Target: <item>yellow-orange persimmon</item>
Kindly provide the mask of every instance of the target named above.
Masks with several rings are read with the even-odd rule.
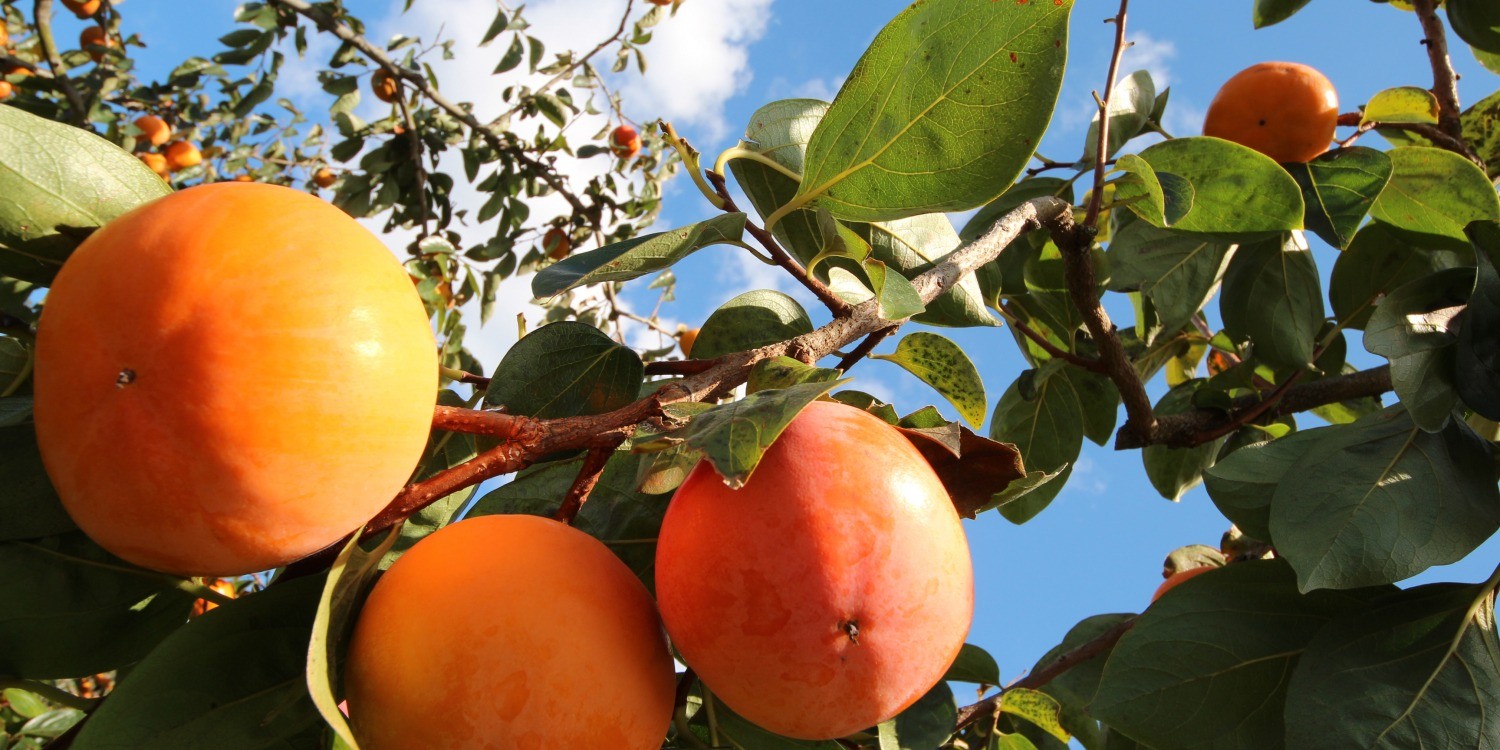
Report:
[[[1334,136],[1338,113],[1338,99],[1333,85],[1321,72],[1307,65],[1285,62],[1264,62],[1252,66],[1231,77],[1218,92],[1209,107],[1204,126],[1204,135],[1226,139],[1254,149],[1279,162],[1300,163],[1309,161],[1327,150]]]
[[[438,382],[437,351],[423,306],[398,262],[378,238],[334,206],[304,192],[268,184],[224,182],[182,190],[135,209],[94,232],[63,265],[50,291],[39,326],[35,367],[35,425],[44,464],[66,509],[81,529],[107,550],[142,566],[182,575],[233,576],[277,567],[330,545],[374,516],[406,482],[426,446]]]
[[[88,26],[80,33],[79,42],[80,48],[84,50],[95,63],[100,62],[104,56],[103,48],[111,48],[116,46],[113,38],[109,36],[104,28],[97,26]]]
[[[96,14],[100,8],[103,0],[61,0],[62,4],[79,18],[87,18]]]
[[[700,332],[700,328],[686,328],[678,334],[679,347],[685,357],[691,357],[692,348]]]
[[[200,164],[202,160],[202,154],[196,145],[189,141],[174,141],[165,150],[165,156],[169,170],[173,172],[180,171]]]
[[[327,188],[333,185],[337,180],[337,176],[329,167],[322,167],[316,171],[312,177],[312,181],[318,188]]]
[[[0,50],[7,48],[10,42],[10,38],[7,25],[4,19],[0,19]]]
[[[12,84],[6,81],[0,80],[0,100],[8,99],[14,94],[14,88]]]
[[[138,158],[153,171],[164,179],[168,179],[170,174],[166,157],[160,154],[154,153],[139,153]]]
[[[509,750],[548,750],[564,748],[655,749],[665,736],[673,708],[674,668],[650,594],[629,569],[597,539],[550,519],[520,515],[492,515],[464,520],[439,530],[415,545],[379,580],[358,617],[346,660],[345,682],[349,713],[356,738],[366,750],[411,750],[417,748],[505,748]]]
[[[167,123],[160,117],[148,114],[138,118],[133,122],[137,129],[141,131],[141,139],[153,146],[161,146],[169,140],[171,135],[171,130]]]
[[[237,588],[231,580],[220,578],[208,585],[211,590],[219,594],[232,599],[237,596]],[[201,598],[194,601],[190,617],[197,617],[219,606],[216,602]]]
[[[545,233],[542,241],[543,249],[547,256],[555,260],[560,260],[569,256],[572,249],[572,242],[568,232],[560,227],[552,227]]]
[[[707,462],[700,463],[672,498],[660,532],[656,560],[656,585],[661,612],[672,642],[710,691],[741,716],[769,730],[798,739],[831,739],[872,727],[904,710],[940,680],[964,643],[973,612],[972,566],[959,517],[942,483],[919,451],[897,430],[867,412],[832,402],[813,402],[790,423],[740,489],[731,489]]]
[[[641,151],[642,141],[637,130],[628,124],[622,124],[613,130],[610,137],[610,147],[615,156],[622,159],[629,159]]]
[[[372,90],[377,99],[389,103],[395,102],[400,95],[400,84],[396,77],[388,71],[382,68],[374,72],[371,79]]]
[[[1169,591],[1184,582],[1190,579],[1214,569],[1214,566],[1200,566],[1181,570],[1168,577],[1157,589],[1152,596],[1151,600],[1152,604],[1159,599]]]
[[[253,182],[254,178],[248,174],[240,174],[233,177],[232,180],[236,182]]]

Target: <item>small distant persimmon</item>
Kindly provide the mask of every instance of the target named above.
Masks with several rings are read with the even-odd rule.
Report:
[[[555,260],[560,260],[567,257],[571,253],[572,247],[571,238],[566,230],[560,227],[552,227],[545,234],[542,241],[543,249],[547,256]]]
[[[337,180],[337,176],[329,167],[322,167],[316,171],[312,177],[312,181],[318,188],[327,188],[332,186]]]
[[[1151,598],[1151,602],[1154,603],[1169,591],[1186,581],[1190,579],[1214,569],[1214,566],[1200,566],[1179,571],[1170,576],[1160,585]]]
[[[253,182],[254,178],[247,174],[239,174],[234,177],[232,181],[239,182]]]
[[[157,153],[146,152],[137,155],[140,160],[154,172],[165,180],[169,178],[170,172],[166,157]]]
[[[387,103],[393,103],[399,98],[401,86],[396,76],[383,68],[374,72],[371,79],[372,90],[377,99]]]
[[[1319,71],[1307,65],[1285,62],[1264,62],[1252,66],[1234,75],[1220,89],[1209,105],[1202,134],[1224,139],[1252,148],[1281,163],[1306,163],[1326,151],[1334,137],[1338,115],[1338,98],[1333,84]]]
[[[642,142],[638,132],[634,127],[627,124],[622,124],[613,130],[610,136],[610,148],[616,157],[623,159],[628,159],[636,155],[641,150]]]
[[[4,100],[10,98],[14,93],[14,86],[10,83],[6,81],[0,80],[0,100]]]
[[[105,54],[101,48],[112,48],[116,46],[115,40],[108,34],[104,28],[97,26],[88,26],[80,33],[79,42],[80,48],[84,50],[93,61],[97,63],[103,60]]]
[[[171,135],[171,129],[162,117],[147,114],[137,118],[134,122],[135,127],[141,131],[141,136],[143,140],[153,146],[161,146],[169,140]]]
[[[678,340],[679,347],[685,357],[691,357],[691,352],[696,339],[700,332],[700,328],[686,328],[679,333]]]
[[[202,160],[202,154],[194,143],[187,141],[175,141],[166,148],[165,155],[168,169],[174,173],[200,164]]]
[[[96,14],[99,10],[102,4],[102,0],[61,0],[63,6],[72,12],[79,18],[89,18]]]
[[[4,20],[0,18],[0,49],[7,48],[10,42],[10,37],[8,32],[8,28]]]

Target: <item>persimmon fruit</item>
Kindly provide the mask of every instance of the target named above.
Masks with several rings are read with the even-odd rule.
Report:
[[[1173,574],[1160,585],[1152,595],[1151,602],[1154,603],[1169,591],[1184,582],[1190,579],[1214,569],[1214,566],[1199,566],[1199,567],[1184,569]]]
[[[232,599],[237,597],[237,589],[234,583],[227,579],[219,578],[208,585],[211,590]],[[198,617],[219,606],[216,602],[200,598],[194,601],[190,617]]]
[[[115,46],[115,42],[101,26],[88,26],[80,33],[79,42],[80,48],[84,50],[95,63],[102,61],[104,54],[101,48],[111,48]]]
[[[654,749],[661,745],[671,718],[675,690],[674,667],[652,599],[641,581],[601,542],[569,526],[538,516],[492,515],[461,520],[424,538],[397,560],[374,587],[357,619],[345,663],[346,696],[354,734],[366,750],[407,750],[413,748],[503,748],[521,750],[564,748]]]
[[[14,85],[6,81],[0,80],[0,100],[4,100],[10,98],[14,92]]]
[[[571,253],[572,247],[571,238],[566,230],[560,227],[552,227],[545,233],[542,241],[543,249],[547,256],[555,260],[565,259]]]
[[[0,50],[7,48],[10,43],[10,37],[8,31],[8,27],[4,19],[0,19]]]
[[[189,141],[176,141],[168,145],[164,153],[168,168],[172,173],[199,165],[202,160],[202,154],[196,145]]]
[[[388,71],[382,68],[374,72],[371,79],[372,90],[377,99],[387,103],[394,103],[400,95],[400,84],[396,77]]]
[[[322,167],[316,171],[312,177],[312,181],[318,188],[327,188],[332,186],[337,180],[337,176],[329,167]]]
[[[769,730],[798,739],[833,739],[874,726],[907,708],[940,681],[964,643],[973,615],[972,565],[960,519],[942,483],[919,451],[899,431],[867,412],[834,402],[814,402],[794,419],[764,455],[751,477],[738,489],[729,488],[711,465],[701,461],[671,500],[659,535],[655,566],[659,607],[674,645],[710,691],[741,716]]]
[[[680,333],[678,337],[678,344],[680,349],[685,357],[691,357],[691,352],[696,339],[700,332],[700,328],[687,328]]]
[[[405,483],[425,450],[439,381],[436,347],[424,308],[401,265],[377,237],[334,206],[303,192],[270,184],[223,182],[181,190],[135,209],[96,230],[68,259],[53,282],[39,325],[34,376],[35,425],[44,465],[67,511],[82,530],[113,554],[148,568],[186,576],[233,576],[275,568],[327,547],[374,516]]]
[[[642,142],[638,132],[634,127],[627,124],[622,124],[613,130],[610,136],[610,147],[613,154],[617,157],[623,159],[628,159],[638,154],[642,146]]]
[[[1203,133],[1247,146],[1281,163],[1305,163],[1325,152],[1333,139],[1338,118],[1338,98],[1333,84],[1319,70],[1303,64],[1286,62],[1264,62],[1249,67],[1230,78],[1218,92],[1208,108]]]
[[[170,175],[167,158],[159,153],[139,153],[138,158],[155,173],[164,179],[168,179]]]
[[[100,8],[103,0],[61,0],[62,4],[66,8],[79,18],[88,18],[94,16]]]
[[[167,123],[160,117],[148,114],[137,118],[134,122],[135,127],[140,130],[142,140],[153,146],[161,146],[169,140],[171,135],[171,130]]]

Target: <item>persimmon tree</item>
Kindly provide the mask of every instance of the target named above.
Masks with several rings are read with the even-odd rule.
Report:
[[[369,588],[408,549],[461,515],[546,514],[602,541],[652,589],[657,536],[673,493],[701,461],[731,488],[746,485],[783,429],[813,401],[831,400],[872,413],[908,437],[930,464],[962,517],[994,512],[1019,525],[1048,510],[1088,441],[1139,452],[1153,488],[1171,500],[1201,482],[1227,522],[1222,546],[1172,550],[1165,566],[1175,579],[1143,613],[1103,613],[1078,623],[1021,678],[1007,683],[984,650],[966,645],[938,684],[891,719],[836,739],[794,741],[741,718],[691,668],[679,672],[665,747],[804,748],[1190,748],[1491,746],[1500,735],[1500,650],[1494,608],[1500,569],[1482,584],[1395,585],[1471,553],[1500,527],[1495,440],[1500,439],[1500,196],[1500,92],[1461,92],[1448,55],[1462,46],[1500,73],[1500,11],[1488,0],[1412,0],[1412,34],[1428,51],[1432,87],[1391,87],[1336,116],[1341,141],[1306,162],[1282,163],[1232,140],[1165,132],[1168,97],[1145,71],[1123,72],[1129,0],[1110,18],[1116,39],[1078,159],[1058,162],[1035,153],[1058,102],[1074,3],[925,0],[900,13],[874,40],[832,102],[798,99],[767,103],[749,120],[742,141],[710,162],[665,122],[635,124],[645,148],[618,148],[619,104],[594,61],[642,65],[651,25],[669,20],[669,4],[627,5],[616,34],[582,51],[549,54],[503,2],[484,39],[507,48],[499,73],[527,65],[544,83],[506,89],[507,114],[489,123],[445,96],[427,57],[453,53],[448,42],[399,37],[382,46],[340,4],[282,0],[245,4],[216,58],[187,60],[162,83],[136,80],[127,18],[107,1],[78,5],[111,43],[62,49],[52,2],[6,3],[5,79],[14,93],[0,110],[0,467],[0,683],[8,747],[357,747],[341,706],[344,650]],[[95,228],[172,190],[241,176],[330,193],[337,207],[415,234],[402,257],[438,334],[445,389],[437,395],[430,444],[411,482],[346,543],[236,583],[241,595],[119,561],[73,527],[40,463],[31,407],[33,347],[56,271]],[[625,345],[624,326],[663,326],[616,303],[626,284],[674,291],[673,263],[713,244],[753,254],[785,271],[827,310],[821,326],[789,295],[755,290],[727,302],[704,322],[687,357]],[[463,348],[469,301],[484,311],[503,279],[520,273],[550,312],[496,363],[480,363]],[[340,42],[319,77],[332,102],[325,122],[275,98],[277,71],[317,33]],[[948,422],[936,408],[899,409],[857,389],[860,362],[873,355],[900,365],[952,406],[963,422]],[[1004,327],[1029,366],[1023,373],[981,373],[957,343],[909,324]],[[703,220],[651,233],[664,182],[680,164],[698,190]],[[203,159],[156,176],[157,126],[155,116]],[[1255,26],[1284,22],[1308,0],[1254,0]],[[610,172],[579,186],[559,166],[572,159],[614,160]],[[1360,371],[1347,362],[1349,330],[1388,364]],[[354,113],[361,90],[391,101],[390,116],[370,123]],[[566,126],[585,112],[612,123],[575,147]],[[487,198],[472,217],[453,204],[462,181]],[[985,685],[979,701],[960,706],[949,681]],[[561,196],[567,209],[544,219],[529,208],[545,195]],[[494,231],[488,243],[459,248],[462,224]],[[512,481],[475,500],[475,486],[506,474]],[[979,209],[960,231],[943,214]],[[1170,389],[1153,404],[1145,386],[1160,377]],[[220,605],[188,622],[196,598]],[[1326,289],[1317,264],[1333,262]]]

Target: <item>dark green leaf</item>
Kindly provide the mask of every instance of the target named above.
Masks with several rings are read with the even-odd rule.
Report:
[[[544,326],[528,334],[508,351],[495,372],[486,394],[488,404],[506,406],[511,413],[544,418],[553,418],[603,413],[636,401],[644,376],[644,366],[636,353],[617,343],[595,327],[572,321],[563,321]]]
[[[1172,192],[1162,177],[1163,173],[1174,175],[1191,187],[1192,206],[1180,219],[1169,223],[1172,229],[1237,238],[1302,228],[1304,207],[1301,191],[1295,180],[1270,158],[1241,145],[1210,137],[1186,137],[1158,143],[1140,152],[1139,157],[1152,167],[1168,193]],[[1143,219],[1164,227],[1150,212],[1142,212],[1132,205],[1132,210]],[[1126,198],[1117,189],[1116,200]]]
[[[954,730],[957,716],[957,706],[952,691],[945,682],[939,682],[912,705],[893,718],[879,725],[877,731],[880,750],[935,750],[945,743]]]
[[[1372,217],[1417,236],[1424,243],[1444,243],[1466,248],[1468,241],[1462,230],[1471,221],[1500,219],[1500,202],[1494,186],[1479,168],[1462,156],[1437,148],[1409,146],[1396,148],[1388,152],[1394,168],[1391,180],[1371,209]]]
[[[574,254],[539,271],[532,279],[532,293],[539,298],[548,298],[577,287],[609,281],[622,281],[636,278],[665,269],[697,250],[716,244],[740,242],[746,218],[744,213],[731,213],[678,229],[637,237],[590,251]]]
[[[1157,445],[1147,446],[1141,453],[1148,480],[1163,498],[1176,502],[1186,492],[1201,482],[1204,471],[1212,466],[1225,438],[1221,438],[1189,448],[1173,448]],[[1193,380],[1173,388],[1157,402],[1154,412],[1159,416],[1183,413],[1194,409],[1193,394],[1205,381]]]
[[[1492,179],[1500,178],[1500,91],[1497,91],[1472,106],[1461,115],[1462,134],[1464,138],[1486,164],[1487,175]],[[1475,49],[1476,56],[1493,72],[1500,74],[1500,53],[1490,54]],[[1491,59],[1485,64],[1486,56]]]
[[[715,704],[715,712],[720,736],[729,742],[728,747],[738,750],[843,750],[843,746],[832,740],[817,741],[793,739],[777,735],[754,724],[736,714],[720,701]]]
[[[974,683],[982,685],[1000,685],[1000,672],[998,664],[988,652],[977,646],[966,643],[945,675],[943,680]]]
[[[1153,165],[1137,154],[1127,154],[1119,158],[1115,168],[1125,173],[1114,182],[1116,202],[1129,207],[1130,211],[1156,227],[1163,228],[1174,225],[1192,210],[1195,189],[1190,181],[1180,176],[1166,172],[1157,172]]]
[[[1307,228],[1335,247],[1342,249],[1348,247],[1361,223],[1390,179],[1393,169],[1390,159],[1382,152],[1367,147],[1350,147],[1329,151],[1304,164],[1288,164],[1287,168],[1301,187],[1305,203]]]
[[[1312,363],[1318,336],[1324,322],[1321,281],[1311,253],[1303,240],[1294,234],[1287,234],[1277,238],[1239,246],[1226,269],[1220,301],[1220,310],[1226,330],[1234,337],[1251,339],[1256,359],[1284,368],[1301,369]]]
[[[1278,485],[1310,446],[1320,440],[1328,427],[1295,432],[1285,437],[1242,447],[1221,459],[1203,474],[1204,484],[1211,499],[1225,517],[1250,536],[1263,541],[1271,541],[1270,527],[1270,510],[1272,498]]]
[[[1468,227],[1467,231],[1474,245],[1478,265],[1475,283],[1456,349],[1454,366],[1458,393],[1466,405],[1483,416],[1495,420],[1500,420],[1500,336],[1495,335],[1500,329],[1500,275],[1496,269],[1496,259],[1500,257],[1500,226],[1492,222],[1476,222]]]
[[[1270,530],[1279,554],[1293,564],[1302,590],[1370,586],[1403,580],[1432,566],[1451,563],[1464,557],[1500,527],[1500,495],[1496,486],[1493,449],[1463,422],[1454,419],[1439,433],[1423,432],[1399,406],[1348,424],[1320,430],[1321,439],[1307,447],[1277,488],[1271,504]]]
[[[1043,691],[1059,700],[1064,706],[1083,708],[1093,701],[1096,692],[1109,655],[1107,651],[1064,672],[1043,686]],[[1060,657],[1090,642],[1135,616],[1128,613],[1117,613],[1090,616],[1079,622],[1067,632],[1062,641],[1039,658],[1031,671],[1035,673],[1050,666]]]
[[[309,577],[278,584],[211,611],[174,633],[126,676],[90,718],[72,746],[78,750],[200,750],[204,748],[273,748],[291,750],[317,750],[326,730],[306,689],[305,674],[308,642],[324,578]]]
[[[1398,287],[1382,300],[1371,316],[1363,339],[1366,348],[1372,353],[1386,357],[1390,361],[1392,386],[1414,422],[1427,431],[1437,431],[1447,422],[1458,398],[1455,382],[1455,345],[1458,341],[1457,322],[1474,282],[1474,270],[1467,268],[1454,268],[1441,271]]]
[[[1448,20],[1454,31],[1460,38],[1477,49],[1493,54],[1500,54],[1500,6],[1486,0],[1448,0],[1446,7]]]
[[[929,385],[953,405],[970,425],[977,427],[983,423],[987,405],[983,384],[977,369],[959,346],[941,335],[923,332],[908,334],[899,342],[895,351],[888,355],[879,354],[871,355],[871,359],[881,359],[895,363]]]
[[[1263,28],[1284,21],[1308,4],[1311,0],[1255,0],[1253,15],[1253,22],[1255,29]]]
[[[970,209],[992,200],[1023,168],[1044,132],[1057,98],[1065,61],[1071,0],[1048,3],[975,3],[964,0],[932,0],[910,6],[877,35],[850,75],[809,142],[803,181],[792,207],[818,200],[837,216],[860,221],[881,221],[928,213]]]
[[[5,489],[0,495],[0,541],[37,538],[71,531],[76,527],[63,507],[44,469],[33,425],[28,422],[0,428],[0,483]]]
[[[1493,594],[1482,587],[1437,583],[1387,595],[1372,605],[1329,621],[1309,643],[1289,683],[1286,719],[1288,750],[1320,750],[1331,747],[1379,748],[1393,750],[1427,747],[1491,748],[1500,732],[1500,641],[1496,638]]]
[[[1212,296],[1217,289],[1232,247],[1210,239],[1156,228],[1145,222],[1137,221],[1129,224],[1113,236],[1108,251],[1111,272],[1110,288],[1116,291],[1140,291],[1151,299],[1164,331],[1181,330]]]
[[[1039,370],[1025,373],[1007,390],[998,403],[992,419],[990,438],[1016,445],[1029,471],[1062,472],[1058,478],[1040,485],[1025,495],[999,506],[1001,514],[1013,523],[1024,523],[1045,509],[1062,489],[1081,450],[1083,437],[1083,413],[1076,389],[1070,379],[1073,366],[1058,362],[1050,363]]]
[[[0,106],[0,194],[6,197],[0,204],[0,274],[48,285],[63,262],[87,233],[132,209],[171,192],[166,183],[139,160],[108,141],[82,129],[38,117],[11,106]]]
[[[1451,251],[1414,246],[1407,241],[1407,237],[1378,222],[1371,222],[1359,230],[1346,250],[1340,253],[1332,271],[1328,294],[1336,318],[1348,328],[1364,330],[1377,303],[1396,288],[1442,269],[1463,265],[1458,254]]]
[[[702,326],[693,347],[694,358],[713,359],[728,353],[748,350],[793,338],[813,330],[811,319],[796,300],[781,292],[766,290],[757,290],[744,293],[732,299],[712,313]]]
[[[808,382],[823,382],[837,380],[843,373],[837,369],[813,367],[791,357],[781,356],[774,358],[760,361],[753,367],[747,382],[747,392],[752,393],[763,390],[777,389]]]

